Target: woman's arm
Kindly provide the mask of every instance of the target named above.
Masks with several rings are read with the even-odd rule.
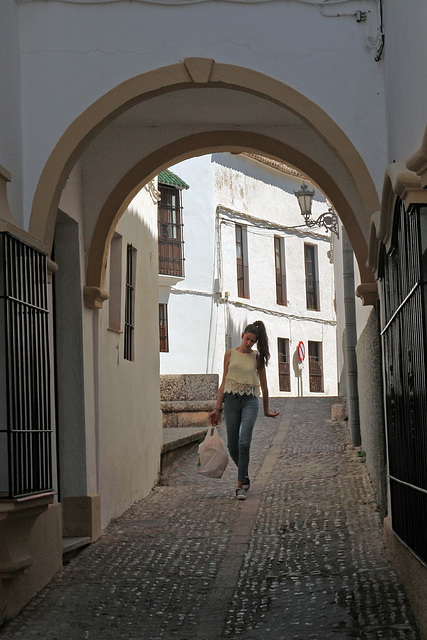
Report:
[[[219,417],[223,401],[224,393],[225,381],[228,371],[229,363],[230,361],[231,351],[229,350],[225,353],[224,360],[223,377],[221,385],[219,386],[217,399],[214,410],[208,416],[210,421],[213,426],[218,424]]]
[[[257,370],[260,382],[262,393],[264,412],[265,417],[271,417],[275,418],[280,413],[276,411],[270,412],[269,407],[269,400],[267,383],[265,367],[263,367]]]

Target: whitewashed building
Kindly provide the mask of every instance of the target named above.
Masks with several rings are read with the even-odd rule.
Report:
[[[331,234],[322,227],[313,230],[305,226],[294,192],[301,187],[302,175],[283,164],[252,154],[212,154],[185,161],[171,168],[178,186],[164,185],[166,172],[160,175],[159,188],[163,196],[175,187],[182,206],[177,214],[182,224],[182,264],[168,265],[170,271],[160,262],[160,283],[159,309],[162,335],[160,361],[161,373],[221,373],[225,349],[239,344],[242,331],[246,325],[260,318],[265,323],[270,341],[271,359],[267,372],[270,395],[337,395],[336,317],[334,307],[334,272],[331,247]],[[328,206],[319,191],[313,205],[313,216],[326,211]],[[299,342],[304,342],[306,355],[302,368],[297,353]]]

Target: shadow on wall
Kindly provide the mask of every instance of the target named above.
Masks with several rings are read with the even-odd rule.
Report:
[[[302,381],[301,374],[301,370],[299,366],[300,363],[298,355],[298,347],[296,347],[293,353],[292,358],[292,364],[296,380],[297,380],[298,386],[298,396],[302,396],[301,379]]]
[[[347,361],[346,338],[346,329],[344,329],[342,335],[341,342],[341,346],[343,359],[343,363],[342,368],[340,373],[339,371],[339,396],[347,396],[347,380],[346,369]]]

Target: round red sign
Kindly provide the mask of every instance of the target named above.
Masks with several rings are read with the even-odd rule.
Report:
[[[301,340],[298,345],[298,357],[301,363],[302,362],[303,362],[305,358],[305,347],[303,342]]]

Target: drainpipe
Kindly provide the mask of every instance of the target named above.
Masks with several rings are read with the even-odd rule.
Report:
[[[354,273],[354,260],[352,248],[346,231],[343,228],[342,241],[343,271],[344,305],[345,315],[346,343],[346,364],[347,386],[348,410],[351,438],[353,446],[361,446],[361,440],[358,397],[356,348],[357,340],[355,296]]]

